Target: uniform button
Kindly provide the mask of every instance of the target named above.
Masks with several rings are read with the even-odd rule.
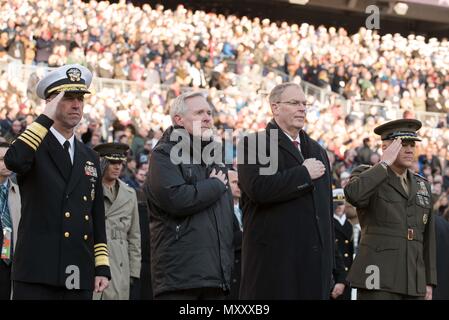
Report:
[[[70,212],[65,212],[65,217],[68,218],[70,217]]]
[[[348,257],[348,253],[346,253],[345,252],[344,257]]]
[[[88,238],[88,236],[86,235],[84,235],[84,240],[87,240]]]
[[[334,240],[337,242],[340,240],[338,239]]]
[[[350,242],[347,240],[345,240],[345,244],[348,244]]]
[[[68,238],[70,236],[69,232],[65,232],[64,235],[64,237]]]
[[[348,271],[348,269],[349,268],[345,267],[345,271]]]
[[[85,196],[83,196],[83,200],[86,201],[87,201],[87,197]]]
[[[85,220],[88,221],[89,220],[89,216],[87,215],[85,215]]]
[[[235,263],[239,263],[239,259],[235,259]]]
[[[233,279],[233,283],[236,283],[238,281],[235,279]]]

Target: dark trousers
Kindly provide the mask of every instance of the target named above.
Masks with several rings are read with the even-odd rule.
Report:
[[[18,281],[13,281],[13,300],[92,300],[92,291],[88,290],[71,290],[63,287],[59,287],[48,285],[33,283],[24,282]]]
[[[360,289],[361,288],[357,289],[357,300],[423,300],[425,296],[412,296],[396,293],[379,290],[372,290]]]
[[[10,300],[11,290],[11,265],[6,265],[1,259],[0,262],[0,300]]]
[[[225,296],[225,292],[220,288],[195,288],[193,289],[177,290],[173,291],[165,292],[159,294],[154,297],[155,300],[224,300]]]

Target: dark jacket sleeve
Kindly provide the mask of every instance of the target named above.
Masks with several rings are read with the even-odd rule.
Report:
[[[253,202],[260,204],[265,204],[282,202],[292,200],[312,191],[314,188],[311,178],[305,166],[297,166],[287,169],[281,171],[277,170],[272,174],[264,174],[263,170],[270,166],[278,166],[277,159],[273,158],[271,163],[267,165],[260,164],[258,160],[256,164],[251,164],[249,160],[241,161],[238,166],[239,178],[239,184],[243,190]],[[244,145],[243,148],[245,156],[258,154],[255,150],[249,149],[255,147],[247,143],[248,140],[246,136],[243,141]]]
[[[358,167],[352,172],[349,183],[345,186],[344,191],[346,199],[350,204],[357,208],[363,208],[368,206],[371,197],[376,191],[383,181],[387,180],[388,174],[386,169],[380,164],[371,167],[364,165]]]
[[[105,214],[104,201],[101,172],[98,157],[94,155],[96,169],[99,175],[95,185],[95,198],[93,203],[92,212],[93,223],[94,239],[95,270],[95,276],[103,276],[111,279],[107,242],[105,222]]]
[[[7,168],[15,173],[23,175],[29,171],[33,165],[35,158],[35,153],[44,139],[53,123],[53,120],[44,115],[40,115],[33,123],[29,125],[25,131],[21,134],[18,137],[12,144],[5,155],[4,161]]]
[[[199,181],[189,185],[185,180],[179,167],[171,162],[170,156],[163,151],[155,150],[152,155],[150,162],[150,167],[148,181],[148,185],[151,195],[151,199],[159,207],[168,213],[176,217],[185,217],[200,212],[209,207],[217,201],[226,190],[226,186],[219,180],[215,178],[210,178]]]

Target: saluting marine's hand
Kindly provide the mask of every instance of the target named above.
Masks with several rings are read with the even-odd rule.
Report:
[[[382,155],[381,160],[382,161],[386,162],[389,166],[395,162],[400,150],[401,150],[402,146],[402,140],[398,138],[392,142],[390,146],[389,146],[384,150]]]
[[[64,95],[64,91],[61,91],[59,94],[50,101],[46,103],[45,110],[44,108],[43,114],[47,116],[49,118],[53,120],[54,120],[55,115],[58,104]]]

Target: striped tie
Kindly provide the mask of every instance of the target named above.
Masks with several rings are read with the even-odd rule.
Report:
[[[0,208],[1,220],[2,228],[4,229],[9,228],[9,230],[12,230],[12,222],[9,210],[8,201],[8,188],[9,187],[4,184],[3,183],[0,187]],[[12,261],[9,259],[3,259],[4,262],[9,265]]]

